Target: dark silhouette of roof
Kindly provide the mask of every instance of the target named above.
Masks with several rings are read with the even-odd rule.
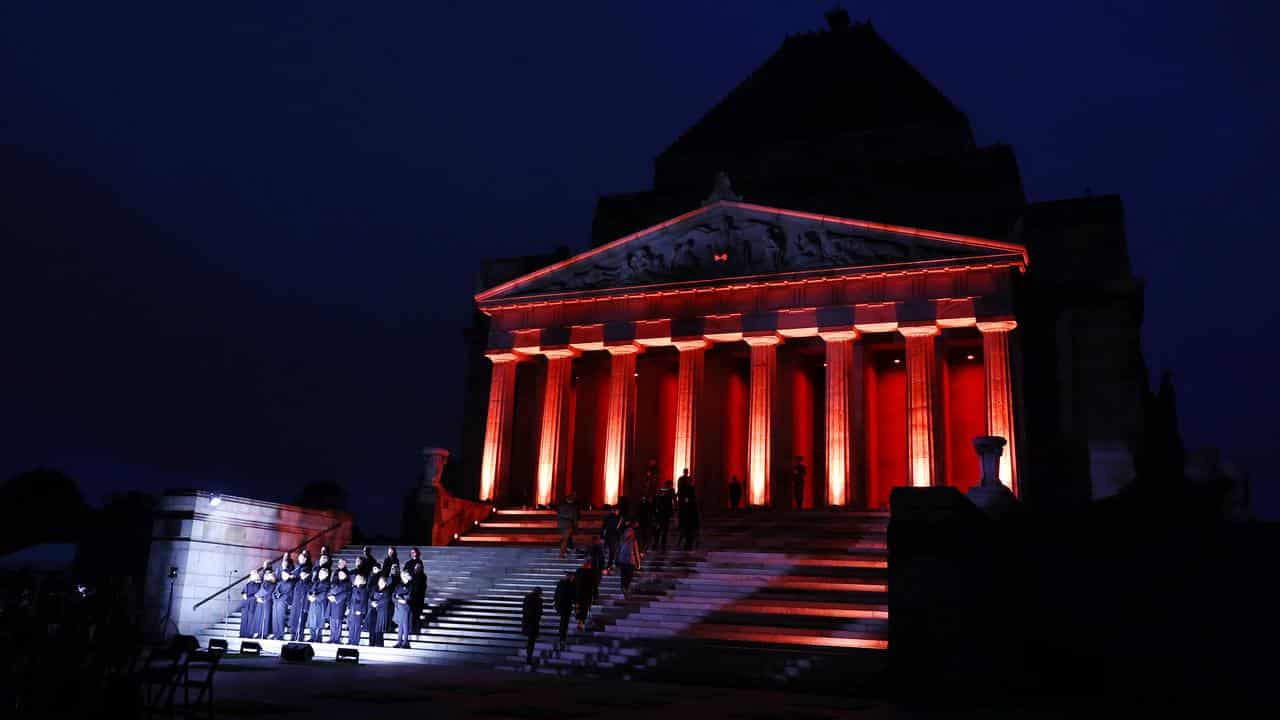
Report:
[[[967,117],[875,31],[870,22],[847,24],[828,18],[830,29],[787,37],[781,47],[660,155],[696,153],[821,137],[888,128],[923,126],[959,128],[971,139]]]

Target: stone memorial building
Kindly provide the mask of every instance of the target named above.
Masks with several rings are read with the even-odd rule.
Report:
[[[989,433],[1008,440],[999,478],[1027,502],[1069,504],[1112,494],[1139,476],[1149,445],[1150,392],[1141,350],[1142,286],[1129,265],[1121,203],[1114,195],[1028,203],[1012,147],[976,144],[967,116],[866,24],[836,10],[821,31],[788,37],[775,53],[656,158],[653,189],[598,199],[591,247],[583,252],[496,260],[482,268],[468,348],[467,397],[457,493],[499,504],[547,505],[571,490],[586,504],[603,505],[640,493],[652,461],[665,481],[689,468],[704,506],[725,506],[729,482],[739,479],[746,504],[791,507],[791,480],[797,461],[807,466],[806,507],[884,508],[895,485],[972,487],[980,479],[972,439]]]

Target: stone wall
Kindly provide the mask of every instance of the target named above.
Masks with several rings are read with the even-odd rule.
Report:
[[[351,542],[352,518],[344,512],[317,510],[239,497],[222,496],[202,491],[171,491],[162,498],[155,516],[150,554],[143,589],[145,631],[151,636],[172,635],[175,631],[189,634],[220,619],[240,600],[238,587],[194,607],[232,582],[242,583],[249,570],[269,558],[276,564],[285,551],[295,551],[305,541],[314,558],[322,543],[335,551]],[[172,624],[162,623],[170,603],[169,567],[178,567],[177,577],[172,583]]]

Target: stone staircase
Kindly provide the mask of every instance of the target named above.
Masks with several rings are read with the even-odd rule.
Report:
[[[584,631],[572,624],[567,644],[557,643],[558,619],[551,605],[555,583],[582,562],[578,555],[597,531],[604,512],[586,512],[575,537],[578,553],[559,560],[554,514],[545,510],[499,510],[452,546],[422,548],[429,581],[423,627],[408,650],[368,647],[365,635],[359,648],[362,661],[392,661],[475,666],[568,675],[804,687],[837,684],[847,688],[852,677],[873,678],[883,666],[888,635],[886,534],[887,514],[842,512],[746,512],[706,518],[698,549],[647,553],[628,598],[622,598],[617,575],[604,576],[599,600]],[[533,667],[526,665],[520,615],[523,596],[534,586],[542,586],[546,604]],[[226,638],[233,651],[238,645],[238,612],[200,634],[202,642],[214,637]],[[359,549],[350,548],[336,554],[353,566]],[[258,641],[267,653],[276,653],[283,641]],[[316,645],[318,657],[332,657],[334,645]],[[673,548],[677,533],[673,527],[668,546]]]

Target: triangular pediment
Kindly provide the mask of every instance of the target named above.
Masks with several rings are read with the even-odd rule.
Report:
[[[482,303],[567,293],[584,294],[647,286],[698,283],[794,274],[822,274],[848,269],[927,264],[994,256],[1026,255],[1022,246],[984,239],[785,210],[722,200],[482,292],[475,298]]]

